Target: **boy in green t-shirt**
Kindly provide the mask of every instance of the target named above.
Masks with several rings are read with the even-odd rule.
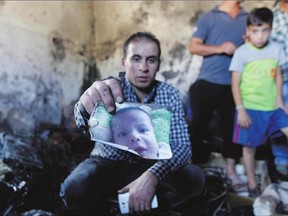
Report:
[[[281,45],[275,42],[269,41],[269,37],[271,32],[273,19],[273,14],[269,8],[255,8],[248,16],[246,33],[250,41],[241,46],[236,50],[229,68],[232,73],[232,90],[234,99],[236,106],[236,115],[235,119],[233,141],[243,145],[243,160],[248,180],[249,197],[256,198],[260,192],[258,188],[255,173],[255,153],[256,147],[260,146],[267,137],[271,136],[280,129],[288,137],[288,110],[285,106],[282,97],[282,77],[281,66],[288,60]]]

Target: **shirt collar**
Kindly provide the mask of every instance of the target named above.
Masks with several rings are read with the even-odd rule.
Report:
[[[148,93],[144,99],[144,103],[152,103],[154,100],[156,95],[157,87],[159,83],[159,82],[155,80],[153,84],[152,84],[153,86],[149,93]],[[138,102],[140,102],[140,100],[136,94],[136,93],[133,88],[132,85],[128,79],[125,72],[120,72],[120,77],[125,78],[125,82],[127,87],[129,88],[129,92],[134,95],[135,95],[137,103]]]
[[[239,14],[234,18],[242,16],[246,16],[247,15],[247,11],[246,13],[245,10],[241,7],[240,6],[240,10]],[[212,10],[214,12],[220,13],[224,13],[228,15],[226,12],[219,10],[219,5],[215,6]]]

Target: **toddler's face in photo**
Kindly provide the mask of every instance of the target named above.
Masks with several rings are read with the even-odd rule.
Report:
[[[158,145],[155,137],[154,130],[151,120],[148,114],[143,111],[139,109],[131,109],[115,115],[112,119],[111,126],[114,143],[119,144],[126,146],[130,149],[136,151],[141,157],[145,158],[156,159],[158,150]]]

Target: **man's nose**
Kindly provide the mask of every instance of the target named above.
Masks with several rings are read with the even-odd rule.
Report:
[[[148,65],[146,61],[142,61],[140,65],[140,70],[143,71],[147,71],[148,69]]]

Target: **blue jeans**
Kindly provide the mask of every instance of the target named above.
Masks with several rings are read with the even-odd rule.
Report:
[[[107,215],[107,211],[109,208],[108,199],[112,198],[117,199],[117,191],[127,185],[138,177],[152,165],[155,161],[141,159],[138,163],[130,164],[124,162],[109,160],[99,157],[87,158],[74,169],[61,186],[60,196],[61,196],[67,208],[73,211],[73,213],[81,215]],[[178,170],[172,177],[158,184],[156,192],[159,206],[158,211],[166,211],[174,208],[186,201],[201,194],[204,187],[204,174],[200,168],[191,164],[187,164],[187,165]]]

